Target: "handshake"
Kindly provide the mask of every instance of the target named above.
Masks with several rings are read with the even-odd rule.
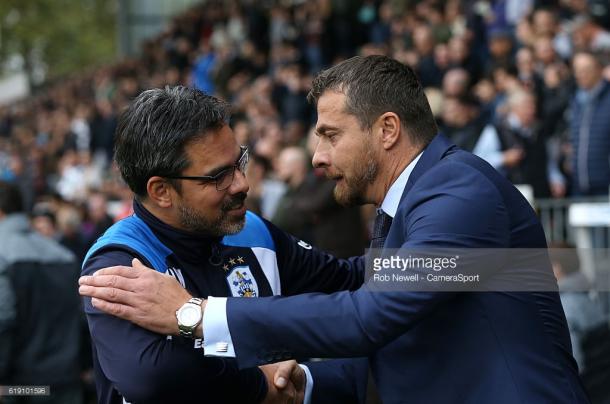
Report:
[[[278,403],[287,404],[299,404],[303,403],[306,384],[306,375],[304,371],[295,360],[288,361],[265,365],[259,367],[267,379],[268,392],[262,404],[274,404]]]

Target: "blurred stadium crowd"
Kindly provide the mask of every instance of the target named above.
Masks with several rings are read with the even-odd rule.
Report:
[[[610,175],[608,167],[610,91],[602,77],[610,78],[610,41],[608,3],[583,0],[541,1],[504,0],[500,1],[356,1],[318,0],[310,1],[209,1],[175,18],[163,34],[143,44],[141,56],[57,83],[22,103],[0,108],[0,179],[18,183],[35,218],[34,223],[43,233],[63,239],[79,256],[109,223],[129,213],[131,197],[112,165],[113,134],[118,113],[141,89],[186,83],[231,101],[235,105],[233,126],[240,142],[249,145],[255,156],[251,173],[250,207],[300,237],[343,255],[355,252],[366,243],[366,234],[358,212],[345,213],[338,226],[310,226],[326,223],[328,210],[337,210],[330,197],[332,185],[325,185],[319,173],[309,171],[308,140],[316,116],[305,100],[312,74],[339,60],[358,54],[385,53],[413,67],[422,81],[443,132],[462,147],[480,155],[518,184],[531,184],[535,197],[607,194]],[[337,238],[326,233],[347,227],[346,234],[363,236],[358,240],[348,236],[345,245],[333,245]],[[108,215],[107,200],[112,201]]]
[[[113,136],[119,112],[143,89],[180,84],[191,85],[234,103],[232,124],[239,143],[248,145],[253,154],[248,173],[250,184],[249,207],[298,237],[340,256],[359,255],[367,244],[367,214],[359,208],[340,208],[332,198],[333,183],[311,168],[310,158],[316,139],[312,130],[316,111],[305,101],[313,73],[356,54],[385,54],[413,67],[420,77],[442,131],[461,147],[478,154],[517,184],[530,184],[536,198],[607,195],[610,182],[610,7],[605,0],[444,0],[402,1],[395,0],[209,1],[176,17],[162,34],[142,44],[141,55],[52,84],[35,96],[15,105],[0,107],[0,179],[19,185],[36,231],[59,241],[82,259],[89,246],[113,222],[131,213],[131,195],[112,162]]]

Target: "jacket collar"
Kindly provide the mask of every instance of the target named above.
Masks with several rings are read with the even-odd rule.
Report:
[[[206,236],[178,229],[171,226],[160,220],[149,211],[138,201],[134,199],[134,213],[149,226],[161,242],[171,250],[178,256],[192,262],[197,262],[209,256],[212,245],[220,242],[222,238]]]
[[[424,150],[422,155],[409,177],[401,198],[401,203],[409,191],[420,177],[428,170],[436,164],[447,155],[457,150],[457,146],[451,142],[448,138],[441,134],[437,134]]]

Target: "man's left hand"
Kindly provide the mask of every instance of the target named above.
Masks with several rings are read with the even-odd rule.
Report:
[[[84,296],[92,297],[92,305],[98,309],[112,315],[129,321],[149,330],[165,335],[178,335],[178,328],[176,316],[176,311],[191,298],[190,294],[172,277],[156,271],[145,266],[135,258],[132,262],[133,267],[118,266],[101,269],[92,276],[84,276],[79,279],[79,293]]]

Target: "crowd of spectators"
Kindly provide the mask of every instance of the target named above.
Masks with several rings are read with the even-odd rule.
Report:
[[[209,0],[174,18],[162,34],[143,43],[140,55],[48,85],[36,95],[13,105],[0,106],[0,180],[18,184],[35,230],[60,242],[81,259],[89,246],[111,223],[131,213],[131,196],[112,161],[113,137],[118,115],[132,98],[144,89],[181,84],[193,86],[227,100],[234,105],[232,125],[239,142],[251,149],[249,208],[310,243],[342,256],[359,254],[367,243],[367,210],[340,208],[332,198],[333,185],[309,165],[316,138],[312,128],[316,111],[305,100],[314,73],[352,55],[385,54],[413,67],[422,81],[442,132],[461,147],[479,155],[517,184],[529,184],[537,198],[607,195],[610,182],[610,6],[606,0],[313,0],[221,1]]]
[[[474,151],[517,184],[530,184],[536,197],[607,194],[610,177],[608,158],[610,151],[610,92],[608,87],[610,44],[608,3],[591,0],[536,1],[532,0],[434,0],[412,1],[375,0],[245,1],[207,1],[175,18],[162,34],[142,44],[141,55],[56,83],[21,103],[0,107],[0,179],[18,183],[41,231],[68,244],[79,256],[108,224],[130,212],[130,195],[112,163],[113,136],[117,115],[136,94],[148,88],[179,84],[191,85],[231,101],[235,107],[232,125],[240,142],[249,145],[255,157],[251,175],[250,208],[272,220],[277,212],[281,224],[313,243],[337,238],[311,231],[344,211],[330,201],[316,201],[310,189],[324,188],[321,174],[293,164],[281,164],[279,157],[284,148],[299,147],[306,162],[315,110],[305,101],[312,75],[339,60],[358,54],[385,53],[413,67],[423,82],[442,131],[463,148]],[[366,242],[366,229],[357,210],[336,229],[345,227],[346,246],[320,244],[333,250],[348,252],[347,243],[361,248]],[[110,208],[101,218],[100,208]],[[286,215],[282,211],[304,213]]]

